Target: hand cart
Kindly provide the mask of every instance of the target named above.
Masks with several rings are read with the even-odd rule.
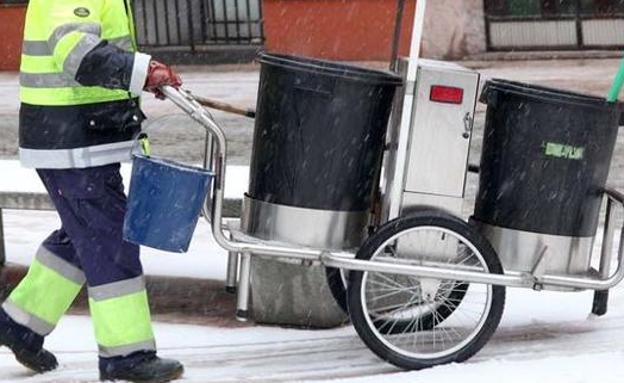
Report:
[[[212,116],[190,93],[165,86],[163,94],[207,130],[205,168],[216,173],[212,192],[204,205],[204,217],[211,223],[215,241],[229,253],[227,287],[238,289],[237,316],[244,319],[248,311],[252,257],[259,256],[313,263],[341,270],[335,296],[348,314],[361,339],[378,357],[409,371],[469,359],[487,343],[499,324],[503,312],[506,287],[570,291],[595,290],[593,314],[604,315],[609,290],[624,279],[624,233],[618,225],[617,211],[624,209],[624,195],[612,188],[595,187],[605,183],[617,131],[618,108],[597,98],[509,82],[491,81],[490,91],[483,92],[482,101],[489,105],[481,168],[467,165],[479,76],[451,64],[419,61],[426,0],[417,3],[409,61],[395,67],[403,74],[404,89],[395,106],[384,157],[385,171],[372,231],[361,246],[353,250],[338,250],[330,246],[304,246],[286,241],[261,239],[222,218],[224,194],[227,144],[225,134]],[[467,171],[480,171],[480,189],[473,218],[470,222],[460,219]],[[531,118],[548,117],[550,112],[568,116],[566,129],[551,129],[546,136],[534,136],[531,129],[540,124]],[[591,267],[595,237],[601,205],[607,205],[598,271]],[[590,131],[605,125],[604,142],[594,142]],[[590,115],[595,119],[590,129],[575,125]],[[615,101],[624,76],[620,76],[608,101]],[[568,104],[585,108],[579,116],[574,109],[565,109]],[[569,206],[580,213],[564,214]],[[573,172],[551,164],[566,164]],[[619,230],[619,250],[613,247]],[[618,266],[612,271],[615,257]],[[509,125],[515,129],[500,129]]]
[[[211,222],[214,237],[218,244],[230,253],[241,255],[237,308],[240,314],[246,312],[249,301],[249,275],[252,256],[264,256],[318,262],[325,266],[349,271],[347,305],[352,323],[365,344],[381,358],[404,369],[419,369],[446,363],[463,361],[471,357],[485,345],[496,329],[502,316],[506,286],[539,290],[547,288],[587,289],[605,292],[624,278],[624,240],[620,239],[617,269],[611,274],[614,238],[616,234],[616,207],[624,207],[624,195],[612,189],[605,189],[603,193],[607,203],[606,221],[599,270],[580,274],[549,274],[540,264],[544,257],[530,271],[504,269],[495,250],[482,233],[472,225],[446,211],[425,206],[413,209],[407,214],[380,224],[357,252],[307,248],[253,238],[234,226],[225,222],[222,216],[226,170],[227,144],[225,134],[210,113],[199,104],[189,92],[168,87],[162,89],[165,96],[204,127],[210,135],[207,167],[215,172],[212,195],[206,200],[204,216]]]

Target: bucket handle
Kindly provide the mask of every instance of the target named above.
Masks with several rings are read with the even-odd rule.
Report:
[[[206,199],[203,210],[204,216],[212,225],[213,229],[213,234],[217,242],[223,247],[227,249],[233,247],[230,243],[222,229],[225,181],[226,161],[227,143],[225,133],[217,123],[211,113],[205,108],[201,104],[190,92],[181,88],[176,88],[169,86],[165,86],[160,88],[163,94],[172,102],[203,127],[216,145],[210,145],[210,158],[207,158],[204,167],[207,171],[214,172],[213,190]]]

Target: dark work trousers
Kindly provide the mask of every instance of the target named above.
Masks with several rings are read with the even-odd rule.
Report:
[[[37,170],[61,219],[62,227],[50,235],[41,246],[45,250],[74,266],[78,271],[82,270],[91,295],[91,290],[96,291],[98,287],[110,290],[108,286],[115,286],[142,278],[142,267],[140,262],[138,246],[122,240],[123,223],[126,207],[126,199],[119,164],[82,169]],[[143,349],[131,349],[127,355],[103,355],[100,346],[100,368],[115,369],[133,365],[144,358],[153,356],[155,348],[150,346]],[[22,338],[33,348],[41,347],[45,333],[35,334],[31,329],[14,322],[3,311],[0,315],[0,324],[8,322],[24,334]],[[149,327],[149,308],[145,318]],[[127,290],[128,286],[121,287]]]
[[[92,168],[59,170],[37,170],[56,208],[61,220],[62,228],[53,233],[43,244],[47,249],[83,270],[89,287],[93,287],[136,277],[142,275],[142,268],[139,257],[139,246],[123,241],[122,236],[123,223],[126,207],[126,199],[119,164]]]

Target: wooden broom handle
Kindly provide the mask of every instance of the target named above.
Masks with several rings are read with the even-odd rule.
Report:
[[[194,95],[193,96],[197,102],[206,107],[238,115],[252,119],[256,117],[256,111],[251,108],[244,108],[214,100]]]

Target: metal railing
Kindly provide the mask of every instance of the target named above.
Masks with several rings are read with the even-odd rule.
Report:
[[[264,41],[261,0],[134,0],[133,4],[138,43],[143,47],[187,47],[194,51],[197,46],[250,45],[261,45]],[[0,0],[0,5],[9,4],[28,4],[28,0]]]
[[[247,45],[261,45],[264,41],[261,4],[261,0],[134,0],[134,16],[136,25],[138,44],[143,47],[172,47],[189,48],[193,51],[200,46]]]

